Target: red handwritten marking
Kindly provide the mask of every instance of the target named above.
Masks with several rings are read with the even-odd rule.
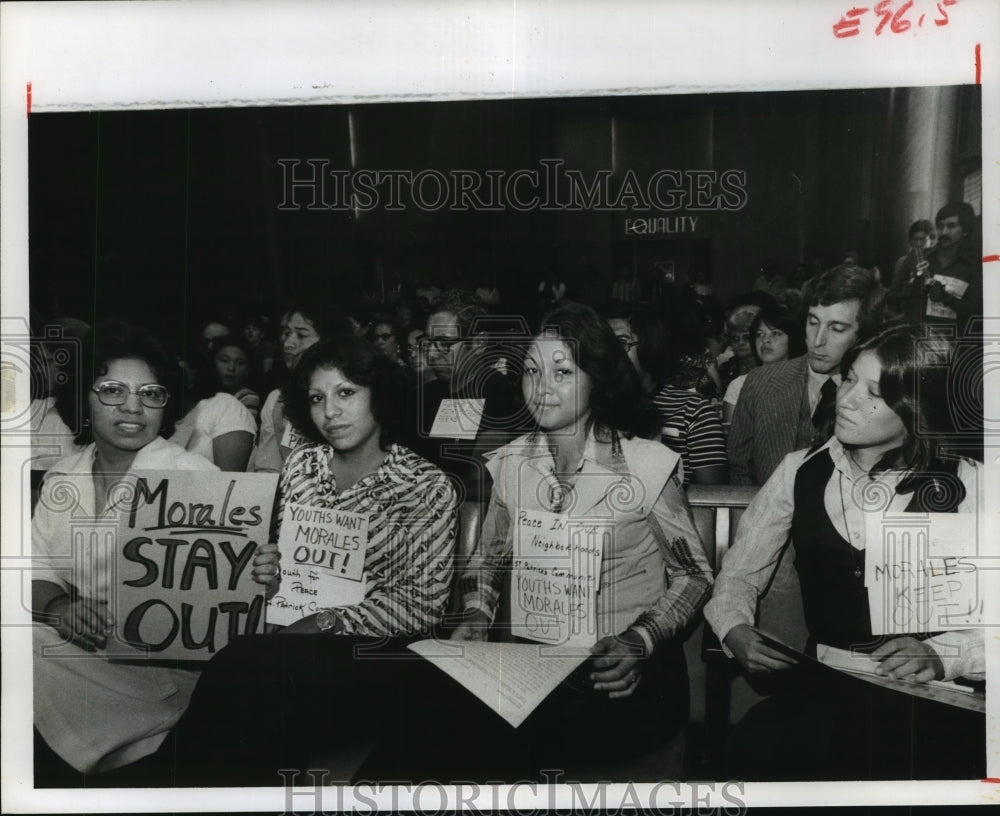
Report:
[[[977,43],[975,47],[975,81],[977,85],[981,84],[981,44]]]
[[[1000,778],[984,778],[980,782],[991,784],[1000,784]]]
[[[26,86],[26,116],[30,116],[31,111],[32,95],[32,85],[29,81]]]
[[[983,263],[994,262],[1000,262],[1000,254],[996,254],[992,255],[988,255],[983,257]]]

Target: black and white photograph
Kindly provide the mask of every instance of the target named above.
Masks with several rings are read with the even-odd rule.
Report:
[[[729,813],[772,804],[981,804],[1000,794],[994,720],[997,525],[995,423],[997,189],[996,35],[966,21],[1000,19],[995,3],[914,1],[860,8],[828,1],[785,18],[785,3],[659,10],[634,2],[620,9],[526,6],[529,23],[487,7],[396,7],[413,25],[348,4],[257,4],[242,25],[224,3],[73,4],[110,14],[88,87],[50,45],[51,73],[21,52],[4,67],[3,216],[4,796],[16,812],[224,807],[235,810],[704,808]],[[741,26],[767,42],[769,26],[805,27],[808,17],[824,40],[821,74],[795,44],[782,71],[723,53]],[[284,7],[296,23],[357,25],[319,70],[277,35],[319,39],[277,16]],[[677,18],[705,23],[685,52],[650,57],[678,79],[655,82],[636,47],[652,43],[644,18],[678,42]],[[68,19],[29,3],[3,9],[7,29],[70,38]],[[601,77],[579,54],[604,47],[629,63]],[[195,48],[213,32],[234,64]],[[131,35],[150,55],[134,82],[121,72],[144,61]],[[951,35],[968,51],[957,71]]]

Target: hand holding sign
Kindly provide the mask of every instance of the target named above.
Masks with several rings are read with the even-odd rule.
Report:
[[[222,474],[206,472],[178,473],[166,471],[150,471],[130,477],[131,494],[126,511],[119,520],[117,574],[117,606],[115,614],[118,641],[161,658],[208,660],[234,636],[258,632],[263,621],[264,598],[250,565],[259,563],[262,572],[274,572],[266,566],[275,559],[273,551],[256,560],[257,549],[265,544],[270,526],[270,510],[277,479],[275,474]]]
[[[284,554],[286,564],[282,569],[282,590],[270,600],[267,609],[267,622],[283,625],[290,625],[324,608],[360,604],[365,597],[364,567],[368,542],[369,516],[341,510],[286,502],[277,547]]]

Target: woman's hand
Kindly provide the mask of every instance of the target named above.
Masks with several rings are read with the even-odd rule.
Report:
[[[320,632],[315,621],[316,615],[315,614],[304,617],[293,623],[278,630],[278,634],[316,634]]]
[[[944,678],[944,667],[940,658],[932,648],[924,642],[912,637],[898,637],[879,647],[870,656],[880,664],[876,670],[878,674],[894,679],[898,679],[921,683]]]
[[[265,586],[266,590],[266,597],[269,601],[276,592],[280,583],[280,553],[276,543],[270,542],[259,548],[254,557],[252,575],[256,582]]]
[[[610,698],[628,697],[633,693],[641,681],[641,662],[646,656],[646,646],[641,636],[633,630],[628,630],[616,636],[610,636],[603,638],[591,648],[593,668],[597,670],[589,675],[594,684],[595,691],[608,691]]]
[[[454,629],[449,639],[459,641],[486,641],[489,629],[492,622],[486,613],[477,609],[472,612],[465,620]]]
[[[732,628],[725,637],[725,644],[730,650],[745,670],[752,673],[759,673],[790,668],[796,664],[794,660],[769,646],[765,644],[760,634],[748,624],[741,624]]]
[[[44,614],[58,618],[57,622],[52,624],[53,628],[68,641],[87,651],[103,650],[107,643],[107,636],[114,626],[114,618],[107,612],[107,603],[85,598],[72,599],[67,593],[47,604]]]

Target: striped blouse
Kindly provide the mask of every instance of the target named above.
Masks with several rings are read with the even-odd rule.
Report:
[[[279,530],[285,501],[369,515],[369,538],[365,562],[366,596],[360,604],[333,609],[343,624],[343,634],[369,636],[400,636],[428,634],[443,616],[450,594],[457,526],[457,494],[444,472],[403,446],[394,445],[376,472],[366,476],[344,491],[339,491],[331,469],[333,450],[329,445],[314,444],[298,448],[288,457],[281,474],[274,530]]]
[[[718,408],[702,396],[667,385],[653,397],[653,403],[659,412],[662,420],[661,441],[672,450],[681,455],[683,466],[683,480],[685,485],[691,484],[693,471],[714,466],[728,467],[725,438]]]

